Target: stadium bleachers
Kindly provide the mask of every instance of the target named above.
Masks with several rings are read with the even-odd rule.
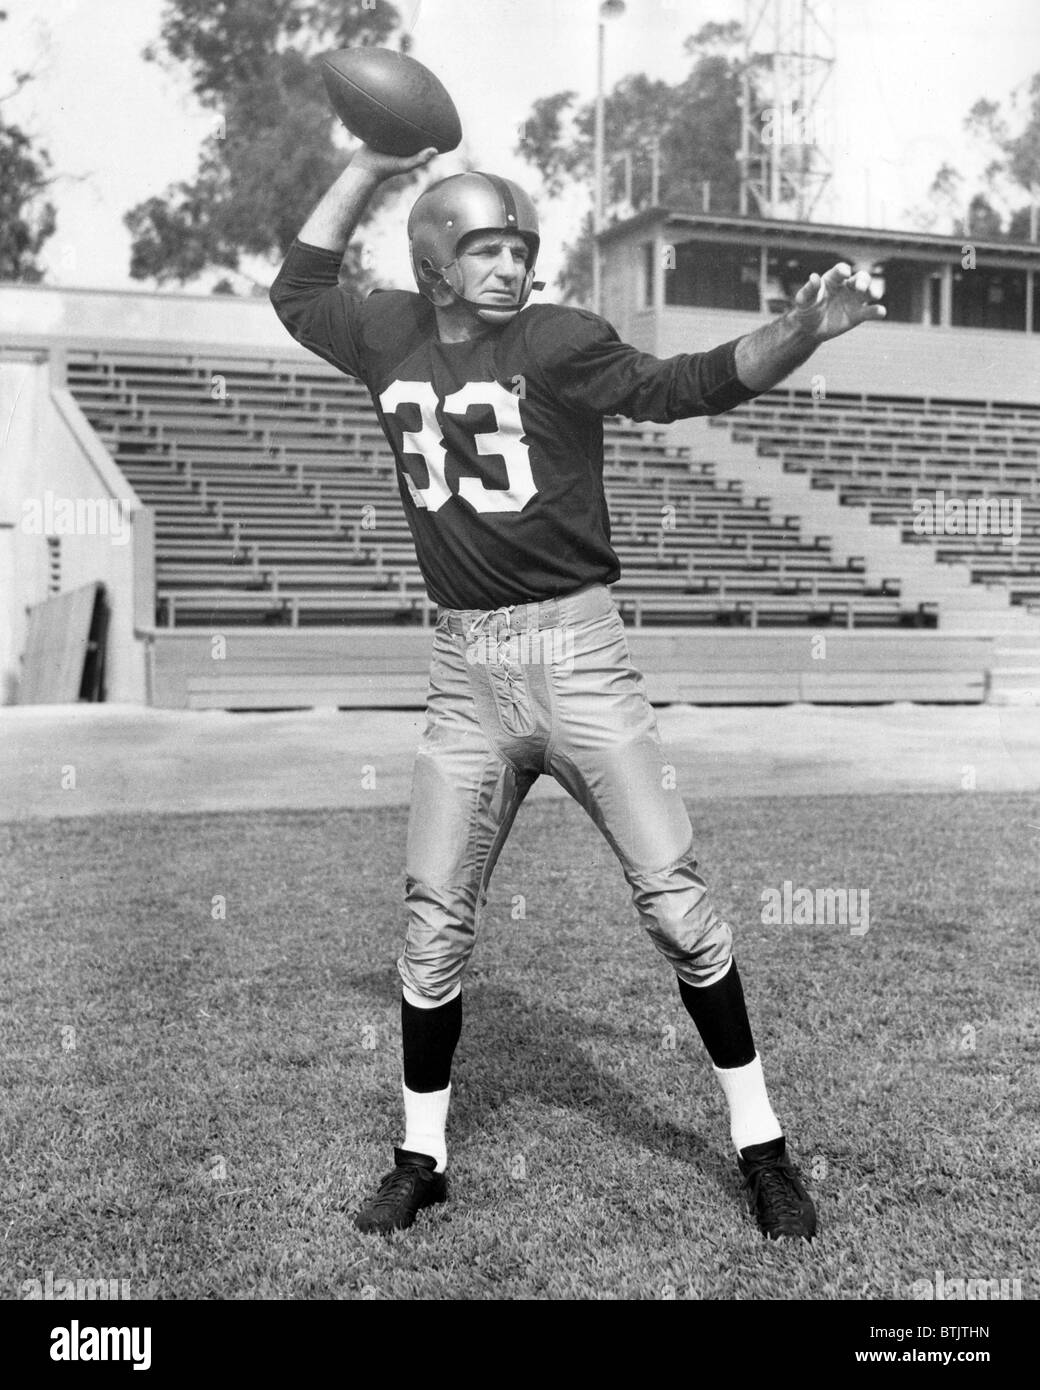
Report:
[[[781,388],[744,405],[737,414],[712,420],[713,427],[729,430],[733,439],[753,444],[759,453],[781,460],[784,470],[808,473],[813,487],[835,489],[842,504],[865,508],[871,522],[896,524],[904,541],[932,547],[938,561],[967,565],[976,584],[1005,582],[1012,603],[1040,616],[1040,407],[1034,405],[937,399],[921,400],[873,395],[837,395],[815,400],[811,393]],[[944,525],[935,512],[949,504],[976,509],[963,517],[951,511]],[[1013,544],[1006,532],[1014,515],[1017,538]],[[985,522],[980,522],[978,508],[989,507]]]
[[[112,350],[73,350],[67,361],[67,386],[139,496],[156,514],[157,623],[166,628],[229,625],[428,624],[430,613],[397,490],[393,463],[364,388],[317,362]],[[772,517],[769,506],[668,440],[666,433],[613,420],[606,423],[606,484],[623,576],[613,591],[625,618],[638,626],[677,624],[742,626],[835,625],[851,629],[936,625],[929,604],[904,604],[897,580],[871,587],[860,563],[836,561],[825,541],[803,536],[797,517]],[[815,435],[801,406],[793,406],[801,431],[788,427],[782,393],[772,393],[729,417],[765,449],[788,448],[840,469],[833,423],[822,417]],[[850,479],[853,486],[866,485],[873,475],[865,472]]]

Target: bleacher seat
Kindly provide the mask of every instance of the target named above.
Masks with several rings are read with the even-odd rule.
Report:
[[[394,466],[364,387],[319,364],[109,350],[71,352],[67,384],[132,485],[156,516],[157,621],[165,626],[430,622],[430,613],[399,498]],[[667,432],[614,419],[605,422],[605,480],[623,576],[614,590],[625,620],[641,625],[674,624],[772,626],[834,623],[848,628],[935,624],[934,612],[902,603],[896,583],[870,588],[860,562],[838,563],[824,542],[802,537],[796,518],[773,518],[767,503],[716,477],[712,466],[670,443]],[[879,506],[889,500],[886,490],[941,475],[938,462],[954,446],[959,469],[978,468],[983,457],[974,422],[959,416],[922,433],[905,449],[906,418],[896,404],[875,414],[869,403],[807,414],[803,406],[776,393],[747,404],[729,419],[761,448],[790,450],[791,467],[819,468],[820,484],[850,487],[847,501]],[[1025,473],[1031,436],[1027,421],[1006,421],[1007,464]],[[1031,570],[1021,571],[1023,597],[1040,598]]]
[[[737,413],[711,420],[712,427],[729,430],[735,440],[751,442],[760,453],[780,459],[785,469],[809,474],[814,487],[835,489],[842,504],[865,507],[872,522],[898,525],[903,541],[932,546],[938,561],[968,565],[973,580],[980,583],[1006,582],[1012,603],[1028,606],[1040,596],[1040,407],[1018,404],[835,395],[817,401],[809,392],[780,388],[743,405]],[[915,499],[933,501],[937,493],[964,501],[989,498],[1018,504],[1022,534],[1013,546],[998,534],[921,534],[915,527]]]

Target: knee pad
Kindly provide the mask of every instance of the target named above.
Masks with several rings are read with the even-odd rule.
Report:
[[[703,878],[698,874],[696,860],[691,856],[686,856],[675,864],[654,873],[627,873],[635,907],[655,947],[669,960],[680,979],[693,986],[705,985],[720,975],[728,965],[732,950],[732,931],[716,911]]]

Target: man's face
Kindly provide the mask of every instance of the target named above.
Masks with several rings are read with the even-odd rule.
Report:
[[[519,298],[527,268],[528,250],[523,238],[515,232],[477,232],[463,240],[455,262],[456,291],[465,299],[494,307],[515,304]]]

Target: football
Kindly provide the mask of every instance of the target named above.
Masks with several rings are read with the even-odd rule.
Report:
[[[403,53],[374,46],[333,51],[321,57],[321,74],[333,109],[350,132],[377,152],[408,157],[432,145],[443,153],[458,147],[462,133],[457,109],[444,86],[428,68]]]

